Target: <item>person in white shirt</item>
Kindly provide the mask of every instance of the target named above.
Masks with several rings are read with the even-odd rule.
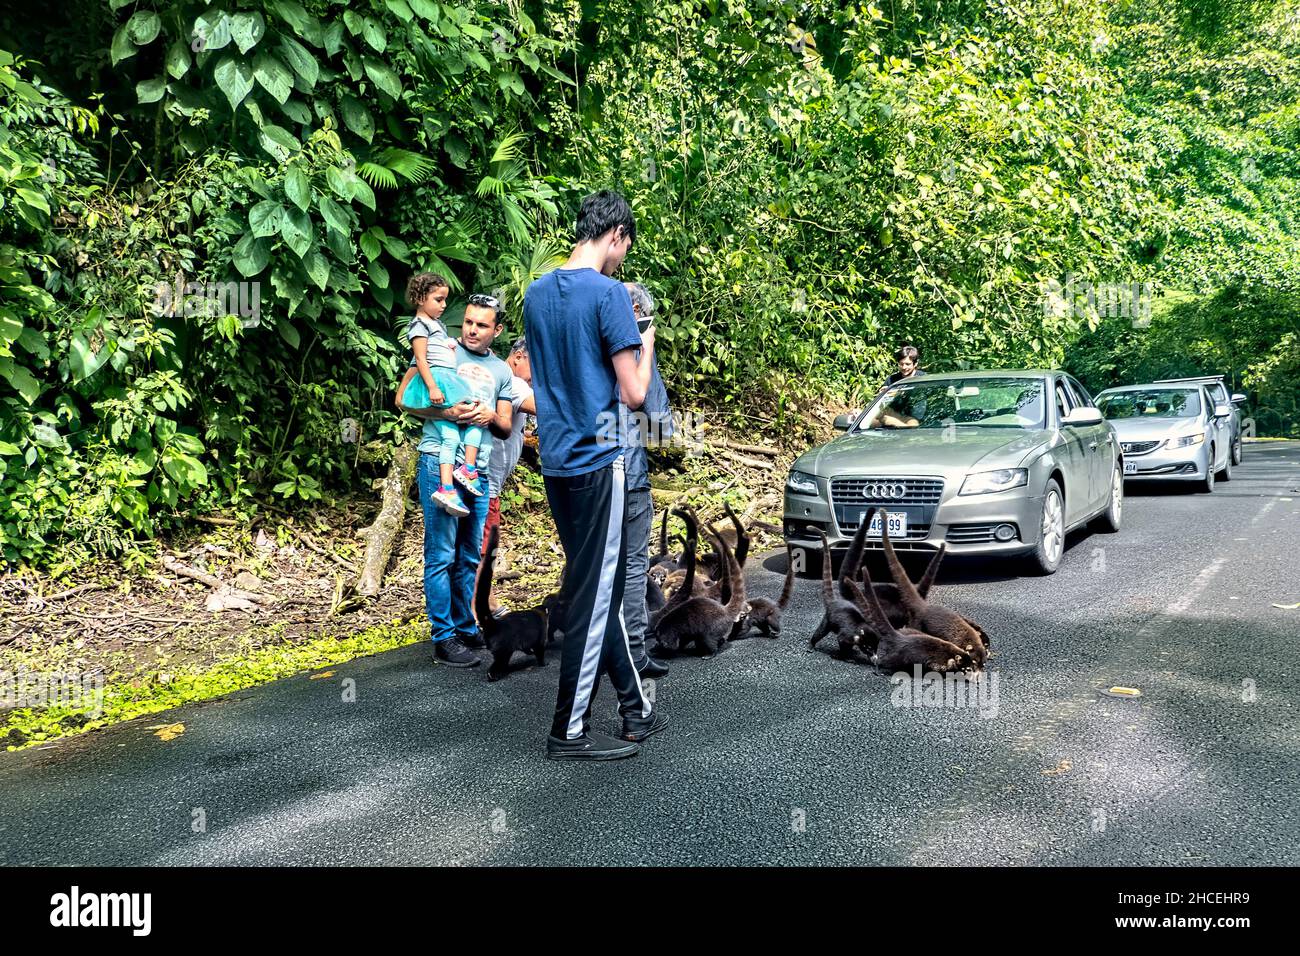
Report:
[[[489,508],[483,535],[484,558],[490,530],[494,527],[500,527],[500,494],[521,456],[528,421],[536,412],[531,382],[531,372],[525,339],[521,337],[516,340],[506,361],[512,371],[513,413],[511,437],[498,441],[489,463]],[[489,603],[494,613],[499,606],[494,594],[489,596]]]

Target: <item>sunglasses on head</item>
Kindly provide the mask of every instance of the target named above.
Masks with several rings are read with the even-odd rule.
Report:
[[[499,310],[501,305],[500,300],[496,297],[491,295],[480,293],[475,293],[468,297],[468,304],[473,306],[490,308],[494,310]]]

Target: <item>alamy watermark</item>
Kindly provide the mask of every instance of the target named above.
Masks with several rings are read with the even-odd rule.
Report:
[[[34,708],[65,707],[84,712],[93,718],[103,715],[104,681],[102,673],[79,673],[37,672],[20,665],[16,672],[0,671],[0,708]]]
[[[253,328],[260,325],[261,308],[260,281],[244,282],[194,282],[182,283],[178,280],[172,283],[160,281],[155,286],[154,313],[159,316],[183,317],[238,315],[243,328]]]
[[[900,671],[890,676],[891,689],[890,698],[891,705],[898,708],[932,708],[977,710],[981,718],[987,719],[997,717],[999,712],[999,685],[1000,675],[996,672],[987,672],[976,675],[951,673],[923,672],[921,665],[915,664],[911,673]]]
[[[1094,315],[1104,318],[1129,318],[1135,327],[1150,326],[1154,287],[1153,282],[1091,282],[1067,272],[1064,283],[1053,277],[1042,282],[1042,309],[1047,318],[1073,317],[1086,319]]]
[[[674,411],[670,414],[654,415],[639,411],[620,410],[601,412],[597,417],[596,443],[601,448],[661,447],[671,445],[684,446],[689,457],[703,454],[706,446],[702,436],[702,416],[697,413]]]

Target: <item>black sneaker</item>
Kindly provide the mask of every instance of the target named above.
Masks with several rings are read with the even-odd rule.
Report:
[[[548,735],[546,753],[547,759],[560,760],[614,760],[635,756],[641,750],[637,743],[617,739],[596,731],[587,730],[582,736],[574,739],[566,739]]]
[[[670,669],[668,665],[649,656],[647,656],[635,664],[638,675],[644,678],[658,679],[667,675]]]
[[[434,658],[435,662],[454,667],[466,668],[478,666],[481,662],[480,658],[467,648],[457,636],[434,643]]]
[[[622,739],[639,743],[651,735],[664,729],[669,721],[668,717],[655,708],[648,717],[630,716],[624,716],[623,722]]]
[[[486,647],[486,645],[481,627],[476,627],[472,633],[459,634],[455,637],[464,645],[469,648],[476,649],[481,649]]]

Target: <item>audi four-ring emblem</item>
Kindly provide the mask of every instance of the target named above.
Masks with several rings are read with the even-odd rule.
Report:
[[[900,499],[906,496],[906,486],[901,483],[868,483],[863,489],[863,497],[869,499]]]

